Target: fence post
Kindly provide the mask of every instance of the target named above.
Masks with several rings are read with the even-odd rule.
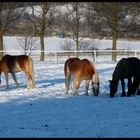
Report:
[[[94,50],[94,61],[96,64],[96,50]]]
[[[58,63],[57,52],[55,52],[55,62]]]
[[[137,51],[135,49],[135,57],[137,57]]]

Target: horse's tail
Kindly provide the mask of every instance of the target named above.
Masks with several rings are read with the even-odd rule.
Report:
[[[66,77],[68,70],[69,72],[69,58],[65,63],[64,68],[64,73]]]
[[[70,81],[69,68],[68,64],[69,66],[69,59],[65,62],[64,66],[64,70],[65,80],[66,91],[66,95],[70,95],[68,94],[69,88],[69,86],[70,82],[69,84]]]
[[[67,59],[64,65],[64,69],[65,79],[66,93],[67,96],[68,94],[69,87],[71,83],[70,82],[71,76],[69,68],[69,66],[73,61],[78,60],[80,59],[77,58],[71,58]]]
[[[34,69],[33,61],[31,57],[28,57],[29,63],[29,71],[31,74],[33,83],[33,87],[35,87],[35,82]]]

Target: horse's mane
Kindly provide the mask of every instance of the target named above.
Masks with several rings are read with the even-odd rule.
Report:
[[[85,59],[82,59],[82,61],[84,66],[84,70],[85,68],[86,70],[91,77],[92,79],[92,77],[95,72],[94,68],[92,64],[89,60]]]
[[[125,63],[127,63],[126,58],[124,58],[120,60],[117,64],[113,73],[113,79],[119,79],[121,77],[123,72],[127,72],[125,70],[125,68],[127,64]]]

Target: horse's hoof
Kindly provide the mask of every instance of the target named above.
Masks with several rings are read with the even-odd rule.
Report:
[[[127,93],[127,97],[130,97],[132,94],[131,93]]]
[[[110,98],[113,98],[114,96],[115,95],[110,95]]]
[[[36,88],[34,87],[27,87],[28,90],[32,90]]]
[[[125,97],[127,95],[121,95],[121,97]]]
[[[137,91],[136,95],[140,95],[140,91]]]
[[[67,93],[64,95],[69,96],[69,94]]]
[[[127,97],[130,97],[132,95],[127,95]]]

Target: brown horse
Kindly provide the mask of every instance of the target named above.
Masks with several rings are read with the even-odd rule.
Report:
[[[24,71],[25,75],[27,76],[28,80],[27,88],[34,88],[35,86],[34,75],[33,60],[32,61],[31,57],[24,55],[18,55],[14,56],[6,54],[7,55],[4,55],[0,61],[0,83],[1,81],[1,73],[3,72],[5,76],[7,87],[7,89],[9,85],[8,84],[8,73],[12,73],[11,74],[17,86],[18,87],[19,87],[15,73],[22,71]]]
[[[66,91],[66,95],[70,95],[68,93],[69,89],[70,81],[71,76],[73,75],[74,79],[74,84],[73,82],[74,88],[74,95],[77,96],[77,90],[79,89],[81,81],[83,80],[87,81],[84,83],[86,84],[86,88],[85,95],[88,95],[88,92],[90,80],[92,80],[92,88],[94,96],[98,96],[99,90],[99,79],[98,74],[96,70],[94,65],[87,59],[80,60],[79,58],[71,58],[67,59],[64,65],[65,81]]]

